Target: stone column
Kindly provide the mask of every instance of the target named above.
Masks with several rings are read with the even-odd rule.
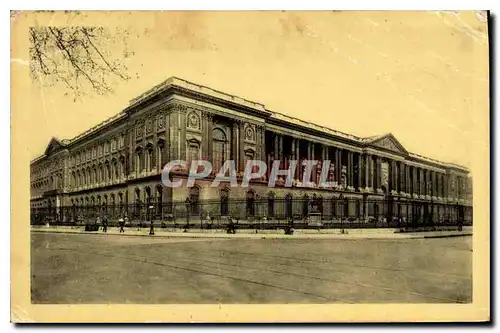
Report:
[[[300,172],[301,168],[300,157],[300,140],[298,139],[294,139],[295,145],[295,158],[297,161],[296,179],[299,180],[301,179],[301,175]]]
[[[238,148],[239,167],[237,170],[241,172],[243,172],[245,168],[245,160],[244,143],[244,139],[245,133],[244,128],[245,124],[243,121],[239,121],[241,122],[238,122],[239,126],[238,131],[239,132],[238,143],[239,143]]]
[[[431,171],[431,196],[435,198],[436,196],[437,198],[436,191],[436,175],[435,171]]]
[[[442,173],[437,173],[437,192],[438,193],[437,196],[442,198],[444,196],[443,185],[443,180]]]
[[[400,170],[399,175],[400,193],[404,193],[406,192],[405,185],[406,178],[405,171],[405,166],[403,162],[399,162],[399,164]]]
[[[428,182],[429,173],[428,170],[424,169],[423,168],[424,182],[424,196],[427,197],[429,195]]]
[[[446,174],[442,173],[444,174],[441,174],[441,195],[443,198],[447,197],[446,184]]]
[[[405,164],[405,183],[406,181],[405,187],[405,191],[406,193],[411,195],[412,194],[411,191],[412,184],[410,184],[410,168],[409,166]]]
[[[424,170],[420,168],[420,194],[422,197],[425,193],[425,187],[424,174]]]
[[[352,174],[353,160],[353,156],[351,151],[348,151],[347,154],[347,185],[347,189],[349,189],[349,191],[352,187],[352,179],[353,175]]]
[[[283,145],[283,137],[285,137],[281,134],[279,134],[279,142],[278,159],[279,157],[280,161],[283,161],[283,150],[284,152]]]
[[[279,158],[279,145],[280,141],[279,139],[279,135],[278,133],[274,133],[274,149],[273,156],[275,160],[278,160]]]
[[[364,187],[362,182],[363,180],[363,176],[364,164],[363,160],[364,156],[360,153],[356,156],[358,156],[358,165],[357,169],[358,175],[358,185],[357,190],[359,191]]]
[[[382,173],[381,164],[382,160],[378,155],[377,158],[377,190],[380,191],[381,191],[382,179]]]
[[[291,147],[291,160],[295,160],[297,159],[296,154],[296,139],[294,138],[292,138]],[[297,167],[294,173],[294,179],[297,179],[298,176]]]
[[[432,175],[430,170],[427,170],[427,193],[426,195],[430,197],[430,195],[431,197],[433,192],[432,189]]]
[[[364,155],[365,161],[364,167],[365,177],[365,191],[370,191],[371,185],[370,179],[371,167],[371,155],[368,153]]]
[[[341,159],[342,153],[341,149],[336,147],[335,150],[335,180],[337,181],[338,185],[340,185],[341,177],[341,172],[342,166]]]
[[[418,176],[417,178],[418,172],[417,167],[412,166],[411,168],[413,175],[413,180],[412,185],[413,189],[412,192],[412,196],[414,196],[418,195],[419,188],[418,187]]]
[[[316,159],[315,154],[315,144],[314,142],[310,142],[309,146],[310,150],[310,160],[314,160]],[[317,173],[316,174],[317,166],[318,165],[314,165],[312,169],[312,173],[310,181],[316,183],[317,183],[316,177]]]

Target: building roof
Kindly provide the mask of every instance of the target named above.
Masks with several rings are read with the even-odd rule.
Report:
[[[430,158],[414,153],[408,152],[391,133],[366,137],[361,137],[336,130],[310,122],[267,109],[264,104],[256,102],[223,92],[176,77],[172,76],[133,99],[129,101],[129,105],[122,111],[81,133],[71,139],[58,140],[53,138],[49,144],[48,149],[53,140],[57,140],[58,143],[65,146],[75,142],[126,116],[129,109],[149,99],[159,93],[174,87],[214,98],[231,103],[236,104],[268,114],[270,118],[279,120],[315,130],[326,134],[342,138],[365,145],[370,145],[383,139],[388,138],[401,150],[411,157],[426,162],[436,164],[447,167],[454,167],[468,172],[468,168],[452,163],[448,163]],[[32,163],[44,157],[45,154],[31,161]]]

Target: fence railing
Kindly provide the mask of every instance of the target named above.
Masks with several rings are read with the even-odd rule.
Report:
[[[446,225],[472,225],[472,207],[456,204],[449,204],[430,202],[386,200],[346,199],[309,199],[292,198],[288,199],[260,198],[261,199],[228,200],[213,200],[159,203],[152,202],[131,204],[47,207],[31,209],[31,224],[40,224],[81,225],[95,223],[98,217],[106,219],[110,225],[117,225],[119,220],[123,219],[131,225],[148,225],[152,222],[156,225],[166,227],[188,227],[211,228],[225,227],[231,220],[241,227],[256,228],[272,228],[276,226],[292,224],[296,227],[347,228],[396,227],[412,227]]]

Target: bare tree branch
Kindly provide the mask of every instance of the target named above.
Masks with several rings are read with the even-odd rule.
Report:
[[[126,81],[130,79],[126,72],[126,66],[118,60],[112,57],[108,46],[112,44],[112,39],[103,27],[31,27],[29,32],[30,44],[30,67],[32,78],[46,85],[53,86],[61,82],[74,93],[75,98],[84,94],[90,90],[99,94],[105,94],[113,92],[113,78]]]

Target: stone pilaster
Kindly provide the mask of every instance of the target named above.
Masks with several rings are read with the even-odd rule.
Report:
[[[239,166],[237,169],[238,171],[243,172],[245,168],[245,160],[244,143],[244,139],[245,133],[244,128],[245,124],[243,121],[239,121],[238,124],[238,153],[238,157],[239,163],[238,161]]]
[[[179,159],[184,160],[186,160],[186,149],[187,145],[186,134],[186,113],[187,109],[183,106],[179,108],[180,123],[179,124],[179,138],[180,142],[179,149]]]
[[[336,147],[335,150],[335,182],[336,180],[339,186],[341,183],[341,172],[342,166],[341,159],[342,153],[341,149]]]
[[[265,133],[265,127],[260,125],[257,127],[258,134],[260,138],[260,145],[258,146],[258,150],[260,147],[260,154],[259,159],[263,161],[267,162],[266,150]]]
[[[207,112],[203,112],[202,115],[202,140],[203,140],[201,149],[202,151],[202,158],[206,158],[208,161],[212,161],[211,154],[212,154],[211,150],[212,134],[212,119],[211,114]]]
[[[231,159],[234,161],[236,170],[239,170],[239,141],[239,126],[238,122],[234,121],[231,128],[232,131],[231,136]]]

